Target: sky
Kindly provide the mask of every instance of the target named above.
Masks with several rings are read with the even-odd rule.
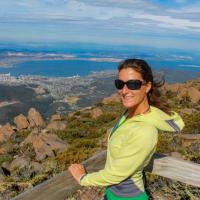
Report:
[[[115,45],[136,45],[157,47],[164,48],[172,48],[183,49],[200,50],[200,0],[7,0],[5,1],[0,1],[0,42],[45,43],[63,43],[67,42],[86,43],[93,43]]]

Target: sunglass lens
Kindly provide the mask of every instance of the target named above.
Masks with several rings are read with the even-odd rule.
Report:
[[[122,89],[123,88],[125,83],[121,80],[117,79],[115,81],[115,85],[117,89]]]
[[[126,81],[128,82],[126,83],[128,88],[132,90],[136,90],[141,88],[142,82],[139,80],[128,80],[130,81]]]

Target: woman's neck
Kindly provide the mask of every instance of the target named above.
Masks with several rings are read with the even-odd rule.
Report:
[[[148,101],[141,104],[131,108],[128,108],[128,118],[130,118],[137,115],[144,114],[148,113],[150,110],[150,106],[148,102]]]

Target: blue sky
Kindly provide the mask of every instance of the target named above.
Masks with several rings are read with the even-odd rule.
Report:
[[[7,0],[5,1],[0,1],[0,42],[17,42],[30,43],[39,42],[37,43],[75,42],[109,44],[125,45],[129,44],[159,47],[200,50],[200,0]]]

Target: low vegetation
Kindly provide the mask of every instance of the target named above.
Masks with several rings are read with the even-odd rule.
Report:
[[[23,191],[36,185],[48,179],[61,171],[66,170],[71,163],[79,163],[87,159],[99,150],[106,148],[106,143],[109,131],[117,121],[124,110],[121,104],[114,102],[107,104],[100,102],[94,106],[104,112],[95,119],[88,110],[76,111],[75,113],[63,116],[62,121],[67,123],[66,129],[52,131],[61,139],[69,144],[69,148],[53,157],[48,157],[41,163],[42,165],[41,169],[37,171],[25,168],[19,168],[12,172],[12,176],[2,177],[3,182],[0,182],[0,198],[7,199],[17,195]],[[150,193],[151,199],[197,200],[199,199],[200,193],[199,188],[194,187],[178,182],[154,175],[150,173],[146,173],[147,181],[147,189]],[[162,97],[162,101],[168,102],[171,108],[175,111],[179,112],[183,118],[186,126],[181,134],[200,134],[200,110],[199,103],[192,103],[189,98],[179,99],[177,98],[175,93],[169,91]],[[160,132],[157,148],[157,152],[163,153],[168,155],[172,152],[177,152],[183,159],[192,161],[200,164],[200,146],[198,141],[186,146],[181,138],[179,134],[164,132]],[[20,143],[30,134],[31,130],[19,131],[10,141],[12,148],[9,149],[6,154],[0,156],[0,165],[9,163],[18,155],[26,155],[33,161],[35,161],[35,154],[33,146],[28,145],[21,148]],[[193,109],[193,112],[189,114],[181,111],[187,107],[189,109]],[[77,191],[75,193],[65,199],[77,199]],[[100,196],[104,194],[104,188],[99,190]],[[94,189],[88,189],[89,191]]]

